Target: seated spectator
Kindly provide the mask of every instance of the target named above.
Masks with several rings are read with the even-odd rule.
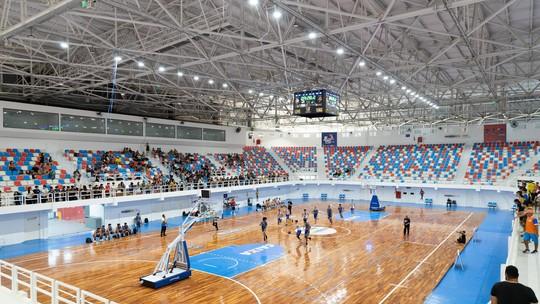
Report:
[[[110,236],[109,232],[105,227],[105,225],[102,225],[101,230],[102,235],[105,240],[110,240]]]
[[[126,224],[128,223],[124,223],[124,227],[123,225],[122,229],[124,236],[127,236],[131,235],[131,231],[128,225]]]
[[[123,230],[120,224],[121,223],[117,223],[116,229],[115,230],[115,234],[117,238],[123,237],[124,236],[123,234]]]
[[[93,234],[93,240],[96,241],[101,240],[103,236],[101,229],[101,227],[98,227]]]
[[[518,281],[519,275],[518,269],[514,266],[508,265],[505,270],[505,281],[499,282],[494,284],[491,290],[491,304],[524,304],[539,303],[534,292],[531,288],[519,283]]]
[[[114,238],[118,238],[117,237],[111,224],[109,223],[107,228],[107,232],[109,236],[110,239]]]

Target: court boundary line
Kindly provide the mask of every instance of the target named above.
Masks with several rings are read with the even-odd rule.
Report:
[[[261,302],[259,298],[255,292],[250,288],[241,282],[232,278],[227,277],[204,271],[192,268],[192,270],[196,271],[210,275],[212,275],[229,280],[241,286],[249,292],[255,299],[257,303],[257,304],[261,304]]]
[[[380,304],[384,303],[394,292],[404,284],[406,280],[414,274],[420,267],[422,265],[452,236],[458,229],[460,227],[475,213],[471,212],[470,212],[468,216],[449,233],[446,238],[441,241],[425,258],[418,263],[416,267],[412,270],[396,285],[387,293],[385,297],[378,302]]]

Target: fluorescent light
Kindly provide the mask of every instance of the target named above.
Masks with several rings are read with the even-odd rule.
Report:
[[[252,6],[257,6],[259,1],[257,0],[248,0],[248,4]]]
[[[310,32],[308,35],[308,38],[311,39],[315,39],[317,36],[318,35],[314,32]]]
[[[388,76],[384,76],[383,79],[384,80],[388,80],[389,77]]]
[[[199,76],[194,76],[193,79],[194,81],[198,81],[199,80]]]
[[[122,57],[118,56],[115,56],[114,59],[114,61],[119,62],[122,60]]]
[[[413,91],[412,91],[408,94],[413,95],[416,93]]]
[[[273,18],[276,19],[280,19],[282,17],[282,13],[278,10],[274,10],[274,12],[272,14]]]
[[[145,66],[144,62],[140,61],[137,62],[138,67],[142,67],[141,68]]]
[[[366,65],[365,60],[364,62],[363,60],[359,62],[359,66],[361,67],[364,67]]]
[[[182,77],[184,75],[183,72],[179,71],[177,73],[178,77]]]
[[[165,68],[163,66],[159,66],[158,69],[159,72],[164,72],[165,70]]]
[[[407,89],[406,92],[406,93],[410,93],[411,91],[411,89]]]
[[[382,74],[382,72],[381,71],[377,71],[376,74],[376,76],[381,76]]]
[[[214,80],[213,79],[209,79],[208,82],[210,84],[214,84]]]
[[[393,79],[391,79],[389,80],[390,84],[394,84],[395,82],[395,80]]]
[[[125,96],[125,93],[121,93],[120,95],[123,96]]]
[[[402,86],[401,88],[402,90],[406,90],[407,89],[406,86]]]
[[[64,49],[65,49],[69,48],[69,44],[66,42],[60,42],[60,47]]]
[[[337,54],[340,55],[344,54],[344,49],[342,48],[338,48],[336,51]]]
[[[264,94],[263,92],[260,92],[259,95],[260,96],[262,97]]]
[[[223,88],[227,88],[228,86],[228,84],[227,83],[223,83],[222,86]]]
[[[250,88],[248,91],[249,94],[252,94],[253,92],[252,88],[251,90]]]
[[[271,99],[275,96],[272,95],[270,95],[269,98]]]

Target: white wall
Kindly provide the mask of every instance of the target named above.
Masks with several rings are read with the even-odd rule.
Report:
[[[420,128],[408,127],[396,128],[392,130],[379,130],[338,132],[338,146],[370,146],[408,144],[415,144],[416,140],[419,136],[423,136],[423,143],[430,144],[457,143],[466,143],[470,144],[474,143],[483,142],[483,126],[479,125],[472,125],[468,126],[443,126],[431,128]],[[248,140],[248,144],[253,144],[255,139],[260,138],[263,145],[267,147],[278,146],[321,146],[321,133],[314,131],[307,133],[282,132],[259,130],[255,130],[253,140]],[[507,130],[507,141],[523,141],[540,140],[540,121],[532,122],[520,122],[517,128],[512,128],[508,123]],[[408,138],[406,134],[410,135]]]
[[[0,215],[0,246],[3,245],[18,243],[28,240],[46,238],[48,234],[48,211],[35,211],[33,212],[18,213],[12,214]]]
[[[0,149],[11,148],[38,148],[47,150],[62,151],[66,149],[89,149],[96,150],[100,149],[113,150],[130,147],[141,151],[145,149],[145,144],[149,143],[151,147],[161,147],[165,149],[175,148],[180,151],[203,153],[238,151],[245,145],[246,135],[246,128],[241,128],[240,132],[236,133],[236,127],[223,126],[174,121],[161,119],[140,117],[116,114],[105,114],[99,115],[95,112],[26,104],[0,101],[0,107],[5,108],[85,116],[90,117],[120,119],[134,121],[167,124],[177,126],[181,125],[226,130],[226,142],[145,137],[113,135],[47,131],[3,128],[3,115],[0,115]]]

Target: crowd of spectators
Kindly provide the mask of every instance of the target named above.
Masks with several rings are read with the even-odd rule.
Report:
[[[38,176],[42,176],[42,178],[54,180],[55,178],[54,162],[50,156],[40,152],[37,159],[32,167],[26,170],[19,169],[14,161],[10,161],[8,165],[8,170],[11,175],[30,175],[34,180]]]
[[[105,181],[123,180],[124,176],[120,172],[119,168],[126,168],[133,172],[139,172],[147,177],[151,177],[150,171],[152,170],[152,165],[148,158],[145,154],[138,151],[135,151],[127,147],[122,150],[120,155],[112,151],[103,152],[100,157],[95,159],[92,164],[89,164],[86,170],[89,175],[94,178],[96,182]],[[133,176],[133,179],[142,179],[142,176]],[[130,162],[125,163],[126,159]],[[75,157],[79,156],[76,153]]]

